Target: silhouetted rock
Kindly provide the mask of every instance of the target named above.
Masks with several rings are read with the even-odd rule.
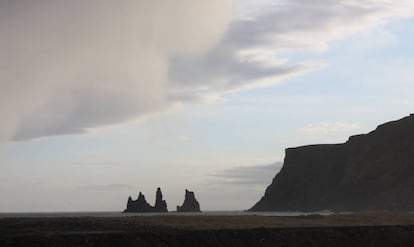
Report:
[[[156,202],[154,207],[153,207],[148,203],[147,202],[144,195],[140,192],[138,198],[134,201],[130,196],[128,199],[127,204],[127,208],[123,211],[126,212],[142,213],[153,212],[168,212],[166,203],[162,198],[161,188],[157,188],[156,197]]]
[[[323,210],[346,211],[384,210],[414,211],[414,114],[402,119],[378,126],[376,130],[369,133],[350,137],[347,143],[327,145],[313,145],[287,149],[283,167],[266,190],[265,195],[249,210],[254,211],[316,211]]]
[[[128,198],[127,207],[124,211],[125,212],[151,212],[152,210],[152,208],[147,202],[144,195],[140,192],[139,193],[138,198],[135,202],[131,197]]]
[[[154,209],[156,212],[168,212],[167,205],[165,200],[163,200],[163,196],[160,188],[157,188],[156,196],[156,200],[155,204]]]
[[[185,193],[185,198],[184,202],[182,206],[177,206],[177,212],[201,212],[200,210],[200,206],[198,202],[195,197],[194,192],[190,191],[189,192],[186,188]]]

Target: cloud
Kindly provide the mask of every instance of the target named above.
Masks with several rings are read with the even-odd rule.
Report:
[[[177,135],[177,140],[181,142],[189,142],[193,140],[193,138],[189,136],[183,135],[179,135],[178,137]]]
[[[81,189],[92,190],[104,191],[119,190],[130,189],[134,187],[128,184],[108,184],[106,185],[88,185],[80,187],[83,188]]]
[[[218,184],[225,185],[267,185],[275,175],[281,168],[283,164],[282,162],[277,162],[272,164],[255,166],[248,166],[236,167],[225,170],[219,171],[213,174],[209,175],[209,183],[216,185]]]
[[[309,124],[309,125],[300,129],[299,132],[306,135],[326,135],[341,132],[348,132],[354,130],[359,129],[360,125],[358,123],[338,122],[321,122],[319,123],[313,124]]]
[[[235,92],[240,90],[266,86],[276,84],[289,78],[323,68],[327,65],[317,61],[305,61],[294,63],[288,61],[289,54],[301,52],[322,52],[328,49],[329,42],[371,28],[379,28],[394,18],[401,18],[411,16],[414,10],[414,1],[410,0],[400,1],[397,5],[395,2],[386,0],[380,1],[364,0],[360,1],[346,0],[333,1],[329,0],[305,1],[307,0],[273,1],[260,0],[262,1],[244,1],[242,10],[236,13],[236,19],[232,22],[228,31],[219,45],[205,56],[199,57],[177,56],[172,60],[169,72],[169,76],[173,86],[172,98],[184,101],[190,99],[202,100],[204,95],[219,94]]]
[[[169,59],[173,54],[201,55],[216,43],[227,28],[231,15],[231,0],[176,0],[125,0],[121,1],[103,0],[75,0],[71,1],[59,0],[17,1],[0,1],[0,100],[1,123],[0,130],[0,140],[25,140],[44,136],[83,133],[89,128],[122,122],[140,116],[167,108],[169,104],[166,95],[167,74]]]
[[[129,121],[131,119],[167,109],[176,102],[201,101],[223,101],[223,94],[276,84],[289,78],[322,68],[327,65],[317,61],[290,62],[288,58],[290,53],[308,51],[321,52],[327,49],[330,41],[374,27],[381,27],[392,19],[408,17],[413,14],[414,4],[412,0],[393,1],[387,0],[342,0],[336,1],[326,0],[256,1],[244,0],[238,9],[232,10],[231,0],[167,0],[126,0],[120,1],[102,0],[74,1],[54,0],[19,0],[9,1],[0,1],[0,105],[0,141],[33,139],[46,136],[84,133],[92,128]]]

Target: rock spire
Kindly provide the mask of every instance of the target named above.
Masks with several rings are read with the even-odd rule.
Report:
[[[201,212],[199,202],[197,201],[195,197],[194,192],[190,191],[189,192],[186,188],[185,193],[185,198],[184,202],[182,206],[177,206],[177,212]]]
[[[127,206],[124,212],[142,213],[155,212],[168,212],[167,205],[167,204],[163,198],[162,193],[160,188],[157,188],[156,197],[156,202],[154,207],[149,204],[146,200],[144,195],[140,192],[139,193],[137,200],[133,201],[131,197],[129,197],[127,202]]]

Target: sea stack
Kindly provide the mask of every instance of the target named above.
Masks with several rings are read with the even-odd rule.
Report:
[[[139,193],[137,200],[133,201],[131,197],[128,198],[127,207],[124,211],[125,212],[151,212],[152,210],[152,208],[147,202],[144,195],[140,192]]]
[[[361,211],[380,210],[403,211],[414,211],[414,115],[411,115],[402,119],[380,125],[373,131],[369,133],[350,137],[346,143],[338,144],[312,145],[286,149],[286,153],[283,167],[273,180],[261,199],[249,211],[300,211],[305,212],[326,210],[339,211]]]
[[[149,204],[146,200],[144,195],[140,192],[139,193],[137,200],[133,201],[131,197],[129,197],[127,202],[127,206],[124,212],[134,213],[138,213],[159,212],[168,212],[167,205],[165,201],[163,198],[162,193],[160,188],[157,188],[156,197],[156,202],[154,207]]]
[[[185,198],[184,202],[182,206],[177,206],[177,212],[201,212],[199,202],[197,201],[195,197],[194,192],[190,191],[189,192],[186,188],[185,193]]]
[[[156,200],[154,208],[154,211],[159,212],[168,212],[167,205],[166,201],[164,199],[163,201],[163,196],[160,188],[158,186],[156,194]]]

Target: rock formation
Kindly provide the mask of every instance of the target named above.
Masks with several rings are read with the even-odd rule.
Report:
[[[177,212],[201,212],[200,210],[200,206],[198,202],[195,197],[194,192],[190,191],[189,192],[186,188],[185,193],[185,198],[184,202],[182,206],[177,206]]]
[[[369,133],[350,137],[347,143],[327,145],[313,145],[287,149],[283,167],[273,180],[261,199],[249,211],[316,211],[323,210],[346,211],[383,210],[414,211],[414,114],[404,118],[378,126],[376,130]]]
[[[140,192],[139,193],[138,199],[134,201],[131,197],[128,198],[127,207],[124,212],[152,212],[152,208],[147,202],[144,195]]]
[[[168,212],[167,205],[165,200],[163,200],[163,196],[160,188],[157,188],[156,196],[156,200],[155,204],[154,209],[156,212]]]
[[[134,201],[131,197],[129,197],[127,203],[127,208],[123,211],[126,212],[142,213],[155,212],[168,212],[167,205],[165,201],[163,199],[162,193],[160,188],[157,188],[156,197],[156,202],[154,207],[149,204],[146,200],[144,195],[140,192],[139,193],[138,199]]]

